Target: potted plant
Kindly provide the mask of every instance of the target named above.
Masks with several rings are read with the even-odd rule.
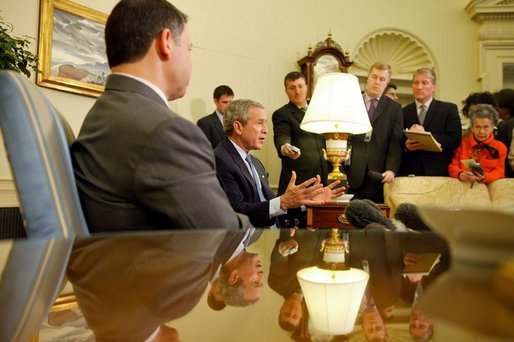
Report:
[[[31,37],[27,36],[13,36],[13,25],[5,22],[1,16],[0,18],[0,69],[4,69],[13,70],[17,72],[25,74],[29,78],[31,74],[31,70],[35,72],[39,72],[38,67],[38,57],[32,53],[29,49]]]

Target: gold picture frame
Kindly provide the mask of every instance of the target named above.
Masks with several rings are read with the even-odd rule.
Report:
[[[66,0],[41,0],[38,54],[41,72],[37,74],[36,83],[41,86],[89,96],[98,97],[104,90],[105,81],[110,71],[105,53],[104,30],[108,15]]]

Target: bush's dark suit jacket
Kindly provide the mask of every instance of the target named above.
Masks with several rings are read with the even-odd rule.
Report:
[[[109,231],[189,228],[217,228],[235,229],[249,225],[247,218],[234,213],[216,176],[215,163],[211,146],[199,128],[171,111],[161,97],[146,85],[132,78],[114,73],[108,79],[105,90],[87,115],[78,138],[71,147],[75,175],[82,205],[89,228],[92,232]]]
[[[225,136],[222,125],[218,117],[216,112],[215,112],[202,118],[198,120],[197,124],[204,133],[209,141],[211,142],[212,148],[214,148],[223,140]]]
[[[365,142],[365,134],[352,135],[350,139],[352,151],[351,156],[350,166],[348,170],[348,180],[349,184],[352,189],[358,189],[362,186],[374,181],[373,186],[377,187],[378,191],[382,194],[382,182],[377,180],[373,181],[368,175],[368,170],[382,173],[387,170],[390,170],[397,174],[400,166],[403,149],[403,121],[401,108],[400,104],[392,100],[386,96],[381,96],[371,122],[372,127],[371,138],[369,142]],[[379,200],[375,198],[369,198],[375,201]]]
[[[274,143],[282,163],[278,192],[279,196],[284,193],[288,185],[291,175],[291,171],[295,171],[297,175],[297,184],[304,182],[306,180],[319,174],[322,180],[323,184],[327,185],[328,163],[323,157],[321,149],[325,148],[325,140],[323,135],[308,132],[301,129],[300,124],[306,114],[292,103],[289,103],[275,111],[272,117],[274,133]],[[301,151],[301,156],[295,160],[283,156],[280,151],[281,146],[286,143],[299,147]]]
[[[423,126],[425,130],[431,132],[434,137],[442,146],[443,152],[437,152],[415,151],[414,152],[406,151],[404,152],[400,169],[400,176],[406,176],[412,174],[420,176],[448,176],[448,167],[453,156],[454,149],[460,145],[462,134],[462,128],[456,104],[436,100],[434,99],[430,105],[426,114]],[[410,128],[414,124],[420,124],[415,103],[412,103],[403,108],[404,120],[404,129]]]
[[[263,193],[267,201],[263,202],[260,201],[256,186],[252,176],[248,170],[246,163],[241,157],[229,139],[225,138],[214,150],[216,161],[217,174],[233,208],[236,212],[244,214],[248,216],[253,226],[258,227],[267,227],[274,223],[274,219],[270,220],[269,211],[269,200],[276,197],[269,187],[268,181],[264,167],[258,159],[252,156],[252,161],[259,175],[262,185]]]

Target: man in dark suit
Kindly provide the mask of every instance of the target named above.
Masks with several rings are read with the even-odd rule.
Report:
[[[372,131],[366,134],[352,135],[349,141],[351,145],[350,165],[347,169],[348,175],[349,193],[353,193],[357,199],[368,199],[380,203],[384,202],[383,193],[383,183],[389,183],[393,182],[400,166],[403,148],[403,123],[401,105],[382,94],[391,78],[391,67],[384,63],[375,63],[369,70],[365,91],[363,97],[369,114]]]
[[[285,76],[284,83],[285,91],[289,99],[289,103],[275,111],[272,116],[274,135],[274,142],[277,152],[282,164],[278,190],[278,196],[284,193],[290,181],[292,171],[296,172],[297,179],[300,183],[319,174],[323,184],[327,184],[327,178],[329,170],[328,162],[324,159],[322,151],[325,146],[325,140],[323,135],[308,132],[301,129],[300,124],[304,117],[307,106],[307,87],[304,75],[299,72],[290,72]],[[280,219],[281,226],[288,227],[294,226],[306,227],[306,214],[299,209],[291,211]]]
[[[437,142],[441,144],[442,152],[433,152],[423,151],[423,145],[417,141],[409,139],[405,139],[405,151],[403,155],[399,175],[404,176],[412,175],[421,176],[448,176],[448,167],[453,156],[454,149],[461,144],[462,128],[456,104],[435,100],[433,94],[436,88],[436,75],[432,68],[420,68],[414,72],[412,88],[416,101],[403,108],[404,120],[404,128],[415,131],[426,131],[431,133]]]
[[[213,113],[198,120],[197,125],[204,133],[211,143],[213,149],[224,139],[223,118],[224,113],[229,104],[233,101],[234,94],[231,88],[225,85],[217,86],[214,91],[213,98],[216,108]]]
[[[319,177],[313,177],[295,186],[296,176],[294,171],[283,194],[277,197],[273,193],[269,187],[265,169],[261,162],[250,154],[250,150],[261,150],[268,131],[266,115],[263,105],[251,100],[235,100],[230,104],[225,113],[225,133],[227,137],[214,151],[218,177],[235,211],[248,215],[252,224],[256,227],[266,227],[274,225],[276,216],[286,214],[288,209],[295,208],[308,204],[318,204],[342,193],[342,189],[332,190],[336,183],[323,188]]]
[[[184,95],[190,78],[191,66],[191,40],[185,25],[188,17],[165,0],[141,1],[123,0],[116,5],[108,19],[105,31],[107,57],[113,73],[109,76],[105,91],[98,99],[86,117],[79,135],[71,148],[75,175],[82,205],[89,228],[91,232],[222,227],[235,230],[249,226],[248,218],[235,214],[216,176],[214,158],[211,147],[201,130],[193,124],[175,114],[168,108],[167,101],[177,99]]]

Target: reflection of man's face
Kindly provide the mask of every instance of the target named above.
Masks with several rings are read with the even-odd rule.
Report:
[[[416,338],[426,336],[431,333],[433,324],[431,320],[424,315],[419,311],[415,309],[412,309],[410,314],[409,321],[409,331],[412,337]]]
[[[293,81],[286,81],[285,87],[285,91],[290,101],[298,107],[302,107],[307,104],[306,100],[307,92],[307,86],[304,78],[301,77]]]
[[[367,340],[380,339],[385,339],[386,335],[386,331],[384,323],[376,307],[371,308],[366,308],[362,314],[362,327]]]
[[[298,327],[302,318],[303,314],[302,307],[302,296],[297,294],[293,294],[293,295],[285,299],[283,304],[280,309],[279,317],[280,321],[289,323],[290,326]]]
[[[259,255],[256,253],[244,253],[240,262],[237,268],[238,274],[239,279],[243,282],[244,294],[244,298],[247,300],[254,300],[260,298],[263,286],[262,280],[264,275],[263,269]]]

